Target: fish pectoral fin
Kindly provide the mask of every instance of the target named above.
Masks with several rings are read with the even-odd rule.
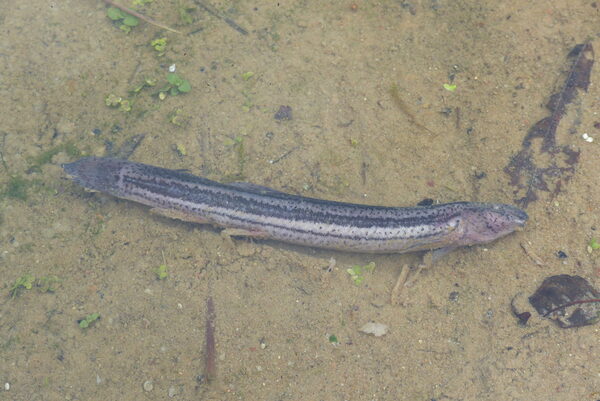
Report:
[[[458,247],[456,246],[447,246],[445,247],[439,248],[431,251],[431,261],[432,265],[434,263],[452,251]]]
[[[221,231],[221,236],[225,238],[238,237],[246,237],[260,239],[269,238],[268,234],[262,231],[254,230],[249,230],[238,228],[226,228]]]
[[[155,207],[150,209],[150,212],[156,214],[170,218],[200,224],[211,224],[212,222],[208,219],[195,215],[181,211],[172,209],[160,208]]]

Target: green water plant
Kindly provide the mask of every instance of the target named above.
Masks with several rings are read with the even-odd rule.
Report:
[[[105,102],[106,106],[113,108],[118,108],[120,111],[127,112],[131,111],[131,101],[111,93],[105,97]]]
[[[107,10],[107,16],[118,25],[120,29],[127,33],[131,32],[131,29],[139,24],[139,19],[136,17],[118,8],[114,7],[109,7]]]
[[[167,44],[167,39],[166,37],[162,37],[151,41],[151,45],[156,52],[158,52],[159,57],[160,56],[164,55],[166,50]]]
[[[457,86],[456,84],[450,84],[444,83],[443,85],[444,89],[445,89],[450,92],[454,92],[456,90]]]
[[[153,269],[153,270],[158,280],[163,280],[167,278],[168,276],[168,270],[166,262],[166,259],[162,250],[161,253],[163,262],[164,263]]]
[[[168,73],[167,76],[168,85],[167,85],[159,91],[159,99],[163,100],[166,96],[168,94],[175,96],[180,94],[189,92],[191,90],[191,86],[188,80],[185,79],[175,73]]]
[[[16,279],[9,292],[11,298],[18,296],[22,290],[30,290],[35,282],[35,277],[31,274],[27,273]]]
[[[364,274],[368,272],[371,273],[375,270],[376,265],[375,262],[371,262],[363,266],[359,265],[355,265],[348,269],[347,268],[347,272],[350,276],[355,285],[359,285],[363,282],[365,277]]]
[[[100,314],[96,312],[95,312],[86,316],[78,322],[81,329],[87,329],[93,323],[99,319],[100,319]]]
[[[167,278],[168,276],[167,266],[166,264],[162,264],[160,265],[154,269],[154,272],[158,280],[163,280]]]
[[[62,280],[58,277],[54,275],[44,276],[39,278],[36,282],[36,286],[37,286],[39,291],[44,293],[49,292],[47,293],[52,293],[56,291],[57,284],[59,284]]]

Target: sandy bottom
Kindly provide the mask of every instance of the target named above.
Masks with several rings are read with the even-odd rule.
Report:
[[[599,250],[589,253],[586,244],[600,233],[598,169],[600,160],[599,69],[593,67],[588,92],[578,89],[558,127],[554,152],[541,152],[541,138],[531,144],[533,165],[522,171],[522,188],[512,187],[506,169],[534,123],[550,114],[545,103],[564,85],[572,47],[587,40],[598,50],[599,5],[591,1],[531,2],[466,1],[214,1],[217,17],[193,1],[154,1],[139,11],[183,33],[177,35],[142,22],[127,34],[108,18],[103,1],[13,2],[0,10],[0,273],[0,399],[13,400],[454,400],[600,400],[599,325],[564,330],[537,315],[526,301],[547,275],[577,274],[600,286]],[[119,149],[136,161],[192,172],[216,180],[243,180],[302,195],[350,202],[404,206],[429,198],[439,203],[461,200],[513,203],[532,187],[539,198],[526,207],[531,218],[525,230],[488,245],[456,250],[417,276],[412,286],[403,290],[400,305],[389,300],[402,265],[417,266],[422,255],[366,255],[301,248],[266,241],[226,240],[214,229],[152,215],[142,206],[82,190],[66,179],[59,165],[85,154],[102,156]],[[209,295],[215,306],[216,371],[210,382],[205,372],[205,327]],[[171,65],[192,90],[173,95],[166,75]],[[357,285],[346,269],[372,262],[377,266]],[[368,321],[386,324],[390,332],[378,338],[358,331]],[[519,326],[511,308],[512,298],[519,309],[534,313],[525,327]],[[121,147],[139,133],[146,135],[135,150]],[[77,322],[95,312],[101,317],[82,330]],[[541,185],[536,169],[556,167]],[[152,48],[152,40],[167,38],[166,50]],[[167,277],[159,281],[156,270],[166,264]],[[123,101],[110,108],[105,99],[110,95]],[[580,152],[575,162],[566,160],[566,151]],[[227,23],[230,19],[249,32],[245,35]],[[24,287],[11,291],[19,278]]]

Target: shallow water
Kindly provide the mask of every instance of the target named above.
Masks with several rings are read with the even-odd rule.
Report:
[[[136,134],[146,134],[131,160],[182,169],[217,180],[244,180],[307,196],[384,205],[413,205],[427,197],[443,203],[459,200],[512,203],[515,197],[504,169],[534,123],[549,114],[544,105],[565,79],[570,49],[588,39],[597,48],[598,8],[583,0],[557,4],[479,1],[367,2],[269,1],[212,3],[218,11],[249,31],[247,36],[196,6],[191,25],[182,24],[178,8],[194,2],[154,2],[142,9],[145,14],[184,33],[175,34],[141,23],[127,35],[112,24],[101,1],[40,2],[36,0],[0,8],[0,141],[2,160],[0,215],[0,384],[11,386],[0,398],[39,400],[116,399],[315,400],[596,400],[599,396],[598,325],[565,331],[534,315],[527,327],[519,327],[509,307],[513,296],[532,293],[547,275],[579,274],[599,286],[598,254],[585,251],[599,224],[597,170],[599,157],[597,68],[592,70],[589,92],[580,92],[559,127],[557,140],[582,152],[572,177],[555,197],[543,192],[527,209],[530,219],[525,230],[486,246],[456,250],[422,273],[402,295],[402,305],[391,305],[390,294],[403,264],[418,265],[421,255],[363,255],[294,247],[266,241],[224,240],[216,230],[152,215],[143,206],[84,191],[67,180],[59,164],[77,159],[77,152],[102,156]],[[210,383],[203,379],[206,303],[209,294],[214,301],[217,374]],[[167,68],[175,63],[177,73],[191,83],[192,91],[160,100],[152,93],[166,86]],[[27,273],[37,278],[57,276],[52,293],[36,286],[10,298],[12,283]],[[369,320],[389,325],[389,333],[377,338],[358,332]],[[346,269],[372,262],[377,266],[356,286]],[[108,94],[129,98],[133,106],[129,112],[105,106]],[[165,36],[168,42],[165,54],[160,57],[149,41]],[[96,311],[102,317],[83,331],[77,321]],[[157,86],[128,95],[147,78],[157,80]],[[292,107],[291,120],[274,118],[281,105]],[[155,269],[165,263],[169,277],[158,281]],[[520,244],[539,257],[544,266],[537,266]],[[583,132],[598,139],[590,144],[582,139]],[[564,260],[555,256],[560,249],[569,256]],[[22,182],[26,193],[13,190]]]

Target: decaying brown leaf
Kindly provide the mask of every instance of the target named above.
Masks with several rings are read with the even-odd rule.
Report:
[[[600,292],[593,287],[589,282],[580,276],[562,275],[547,277],[533,295],[529,297],[529,301],[539,314],[547,318],[554,320],[560,327],[565,328],[577,327],[594,324],[600,320]]]

